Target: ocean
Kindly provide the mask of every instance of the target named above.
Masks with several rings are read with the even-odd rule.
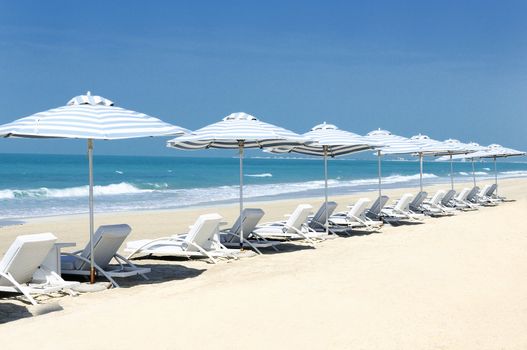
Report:
[[[94,156],[95,212],[147,210],[166,209],[221,203],[237,202],[239,194],[239,158],[179,157],[99,156]],[[88,166],[87,157],[82,155],[56,155],[0,154],[0,218],[8,219],[84,213],[88,211]],[[323,196],[323,159],[267,158],[245,158],[244,167],[245,198],[252,200],[269,200],[277,198]],[[377,189],[377,160],[330,159],[328,163],[329,175],[329,195],[348,194],[360,191]],[[419,162],[413,161],[383,160],[383,188],[410,186],[418,187],[419,177]],[[424,184],[449,183],[450,166],[448,162],[424,161]],[[510,160],[498,160],[499,178],[527,177],[527,163]],[[455,181],[468,181],[472,179],[470,163],[455,162]],[[477,180],[493,178],[493,161],[476,162]]]

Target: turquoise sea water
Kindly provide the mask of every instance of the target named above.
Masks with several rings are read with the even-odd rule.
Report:
[[[94,156],[95,208],[96,212],[160,209],[237,201],[239,193],[239,160],[235,158]],[[0,218],[22,218],[87,212],[88,172],[87,157],[80,155],[54,155],[0,154]],[[323,195],[323,163],[321,159],[302,159],[250,158],[245,160],[244,167],[245,197],[250,200]],[[330,194],[343,194],[377,188],[377,160],[364,160],[332,159],[328,161]],[[382,162],[384,187],[418,186],[419,174],[419,165],[417,161],[386,161]],[[450,164],[444,162],[426,161],[424,167],[425,184],[449,182]],[[512,160],[498,160],[499,177],[527,177],[527,163]],[[471,163],[457,163],[454,168],[455,180],[471,180]],[[475,163],[478,179],[493,178],[493,161]]]

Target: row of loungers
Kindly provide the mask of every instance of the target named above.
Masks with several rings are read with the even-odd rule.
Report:
[[[490,185],[481,190],[477,187],[465,189],[458,194],[453,190],[446,192],[441,190],[429,199],[426,192],[420,192],[416,196],[406,193],[391,206],[387,206],[388,196],[380,196],[371,206],[369,198],[361,198],[345,212],[333,213],[338,205],[334,202],[324,203],[313,216],[313,206],[301,203],[285,221],[259,223],[265,214],[262,209],[246,208],[230,229],[222,229],[223,217],[218,214],[206,214],[199,216],[187,233],[150,240],[128,241],[124,250],[129,253],[126,258],[117,253],[131,232],[131,227],[125,224],[100,226],[94,236],[94,260],[97,274],[107,279],[115,287],[120,287],[114,279],[139,275],[146,279],[150,268],[136,266],[130,259],[148,255],[207,258],[212,264],[221,259],[237,259],[242,253],[239,248],[242,231],[244,246],[261,255],[264,248],[278,250],[281,244],[300,241],[315,247],[317,242],[343,234],[348,235],[357,230],[373,232],[379,231],[385,222],[394,225],[423,222],[425,215],[434,217],[449,216],[458,211],[476,210],[481,206],[493,206],[507,199],[495,195],[496,185]],[[76,295],[73,290],[79,283],[64,280],[61,276],[81,275],[88,276],[90,263],[90,247],[71,253],[63,253],[60,257],[60,273],[45,266],[58,238],[50,233],[18,236],[0,262],[0,292],[22,293],[32,305],[38,303],[32,295],[60,292]]]

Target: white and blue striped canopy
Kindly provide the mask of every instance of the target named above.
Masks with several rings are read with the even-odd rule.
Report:
[[[404,150],[404,148],[396,149],[390,149],[390,147],[383,148],[382,152],[385,154],[410,154],[433,155],[442,152],[446,152],[454,148],[439,141],[431,139],[426,135],[418,134],[408,139],[412,145],[408,149]]]
[[[444,141],[443,140],[443,144],[447,146],[447,150],[439,152],[435,154],[437,156],[467,154],[475,152],[483,148],[477,144],[473,143],[466,144],[459,141],[455,139],[448,139]]]
[[[381,146],[380,142],[375,142],[357,134],[342,130],[335,126],[324,122],[312,128],[309,132],[302,134],[302,136],[312,141],[312,143],[289,148],[272,148],[268,150],[273,153],[287,153],[292,152],[310,155],[321,156],[325,155],[332,157],[368,150],[376,146]]]
[[[55,138],[103,139],[110,140],[158,136],[170,136],[181,135],[189,131],[180,127],[169,124],[148,115],[114,106],[112,101],[99,96],[92,96],[88,91],[88,94],[74,97],[64,106],[37,113],[0,126],[0,137]]]
[[[507,148],[497,144],[491,144],[489,146],[472,153],[453,156],[453,159],[465,159],[488,158],[498,158],[516,156],[521,156],[526,154],[526,152],[515,150],[516,149]]]
[[[405,137],[392,134],[392,133],[386,130],[377,129],[370,132],[366,136],[367,139],[373,142],[378,142],[386,145],[376,150],[383,154],[411,154],[419,152],[421,148],[421,143],[417,141],[413,141]]]
[[[308,140],[293,132],[288,130],[259,120],[254,116],[241,112],[231,114],[216,123],[211,124],[195,131],[187,135],[175,138],[167,142],[167,146],[175,148],[188,150],[210,148],[222,148],[227,149],[243,147],[248,148],[295,146],[305,142]]]

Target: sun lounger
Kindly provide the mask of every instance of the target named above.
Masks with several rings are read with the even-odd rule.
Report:
[[[326,232],[326,219],[329,219],[337,207],[337,203],[333,201],[329,201],[327,204],[323,202],[316,213],[312,216],[308,216],[308,226],[312,229],[318,232]],[[332,234],[337,233],[329,227],[328,232]],[[327,214],[325,213],[327,208]]]
[[[490,185],[486,185],[477,195],[480,202],[484,202],[496,205],[502,202],[503,202],[503,198],[494,196],[494,191],[496,190],[497,186],[496,184],[492,184]]]
[[[478,186],[474,186],[468,194],[467,197],[467,201],[471,203],[476,205],[489,206],[495,206],[496,204],[490,201],[483,197],[482,197],[481,193],[483,193]],[[484,189],[485,193],[487,191],[490,186],[488,185],[489,187],[485,187]]]
[[[391,224],[395,224],[412,223],[420,222],[424,219],[424,215],[413,212],[409,209],[409,205],[413,198],[414,197],[410,193],[406,193],[399,199],[393,207],[386,207],[382,209],[381,213],[383,220]]]
[[[423,208],[423,204],[427,198],[428,194],[428,193],[424,191],[420,191],[409,204],[409,209],[414,212],[418,213],[422,213],[426,210]]]
[[[436,217],[451,216],[455,214],[455,209],[451,208],[444,207],[441,202],[444,197],[446,193],[444,190],[438,190],[431,199],[423,202],[424,213],[429,216]]]
[[[281,221],[265,223],[259,226],[253,231],[260,236],[269,239],[301,240],[304,240],[313,246],[316,240],[324,239],[326,235],[323,233],[318,232],[312,229],[307,225],[308,218],[314,208],[308,204],[300,204],[290,216],[287,221]]]
[[[346,227],[352,229],[362,229],[368,231],[376,231],[380,229],[383,224],[382,220],[373,220],[366,216],[366,212],[369,210],[367,207],[371,200],[367,198],[361,198],[352,206],[347,207],[350,209],[346,212],[337,213],[333,215],[329,218],[332,227]]]
[[[451,207],[450,204],[452,200],[453,200],[456,193],[456,191],[454,190],[448,190],[441,200],[441,204],[445,207]]]
[[[238,218],[230,229],[220,231],[219,235],[220,243],[229,248],[240,248],[240,236],[243,226],[243,244],[249,246],[259,254],[261,254],[260,248],[266,248],[270,247],[278,251],[276,246],[283,243],[279,241],[271,241],[259,236],[255,233],[253,231],[261,219],[264,215],[264,210],[257,208],[245,208],[242,213],[242,216]]]
[[[200,215],[196,221],[190,228],[189,233],[169,236],[151,240],[147,239],[128,242],[125,251],[130,252],[127,258],[130,259],[137,254],[148,255],[156,255],[189,258],[207,258],[213,263],[217,263],[216,258],[228,258],[236,259],[240,249],[229,249],[219,242],[218,234],[220,224],[223,218],[217,213]]]
[[[507,199],[507,198],[502,196],[498,196],[495,192],[497,191],[497,186],[494,182],[494,184],[492,184],[488,190],[485,195],[489,198],[495,200],[499,202],[511,202],[516,201],[513,199]]]
[[[138,267],[117,252],[131,231],[130,225],[122,224],[116,225],[106,225],[100,226],[94,235],[93,240],[94,267],[97,273],[103,276],[112,283],[113,287],[120,287],[113,278],[122,278],[139,275],[148,280],[145,274],[149,273],[152,269]],[[62,253],[61,260],[62,269],[61,273],[67,275],[75,275],[90,276],[90,243],[84,249],[73,253]],[[117,264],[110,264],[114,259]]]
[[[5,254],[0,262],[0,291],[5,292],[22,293],[28,300],[31,304],[36,305],[37,301],[30,295],[34,294],[39,295],[57,292],[67,292],[72,294],[71,288],[79,284],[78,282],[69,282],[65,281],[56,273],[43,266],[44,261],[52,249],[57,239],[52,233],[42,233],[40,234],[22,235],[17,237]]]
[[[467,201],[467,197],[471,190],[472,189],[466,188],[464,188],[461,192],[454,196],[450,201],[447,206],[453,208],[460,210],[467,211],[477,210],[478,209],[478,205],[476,205]]]
[[[379,197],[378,197],[368,210],[366,210],[365,215],[368,219],[375,221],[382,221],[382,210],[388,201],[390,197],[383,195]]]

